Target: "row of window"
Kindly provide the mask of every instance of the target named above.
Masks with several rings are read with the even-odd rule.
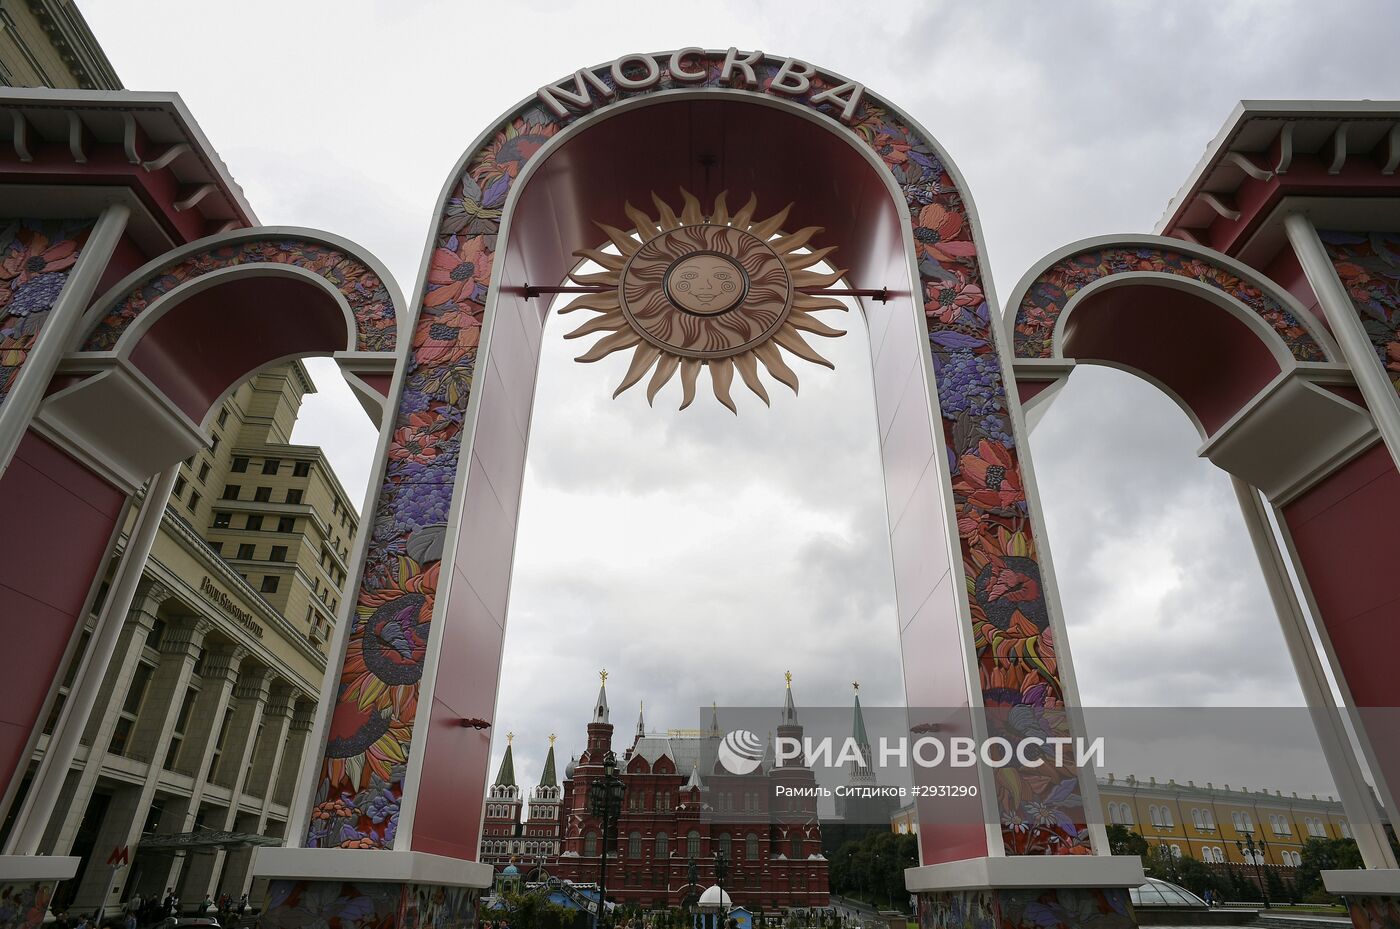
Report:
[[[1167,829],[1175,826],[1170,806],[1153,804],[1148,807],[1150,825]],[[1131,805],[1124,803],[1110,803],[1108,807],[1109,821],[1116,824],[1132,825],[1134,821]],[[1192,824],[1198,831],[1211,831],[1217,828],[1211,809],[1192,808],[1191,812]],[[1250,813],[1243,811],[1231,811],[1232,824],[1237,832],[1251,833],[1256,830]],[[1285,815],[1269,815],[1270,828],[1275,836],[1291,836],[1293,832],[1291,824]],[[1325,822],[1321,819],[1306,816],[1304,823],[1309,836],[1326,837]],[[1349,829],[1342,825],[1344,834],[1349,833]]]
[[[264,531],[264,514],[248,514],[241,529],[248,531]],[[232,513],[221,511],[214,513],[212,528],[217,529],[231,529]],[[283,516],[278,518],[276,531],[283,533],[295,533],[297,525],[296,517]]]
[[[275,475],[279,473],[282,460],[274,458],[268,458],[263,461],[261,467],[261,473],[265,475]],[[250,465],[250,459],[246,457],[233,457],[230,471],[237,473],[247,473]],[[308,477],[311,469],[311,461],[295,461],[293,467],[293,477]]]
[[[236,501],[240,499],[241,485],[233,484],[226,484],[223,490],[221,499],[225,500]],[[297,488],[288,488],[286,493],[284,502],[288,504],[302,504],[304,497],[304,490]],[[272,487],[257,486],[253,498],[254,502],[271,502]]]
[[[252,543],[239,543],[232,557],[238,560],[256,560],[256,545]],[[284,545],[275,545],[270,547],[266,560],[270,562],[287,562],[288,547]],[[215,541],[208,544],[216,554],[224,555],[223,547],[224,543]]]

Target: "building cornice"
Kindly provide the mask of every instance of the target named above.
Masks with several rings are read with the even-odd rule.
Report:
[[[167,509],[162,518],[162,529],[168,537],[175,539],[187,553],[193,555],[210,576],[237,593],[256,617],[309,661],[314,668],[324,673],[327,660],[289,620],[274,608],[226,562],[216,554],[185,520]],[[319,699],[320,682],[311,680],[293,671],[266,644],[255,638],[212,607],[207,599],[186,579],[152,554],[147,568],[186,605],[215,621],[220,632],[234,639],[263,664],[274,669],[301,690],[308,699]],[[118,551],[125,549],[125,538],[118,545]]]

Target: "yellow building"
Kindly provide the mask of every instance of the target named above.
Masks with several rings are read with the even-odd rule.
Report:
[[[233,391],[211,425],[213,443],[182,464],[133,604],[93,710],[82,725],[82,739],[40,846],[43,854],[79,856],[83,862],[74,880],[61,883],[53,906],[90,913],[101,901],[110,913],[139,892],[146,899],[173,887],[185,906],[194,907],[206,894],[259,895],[248,870],[255,845],[281,843],[326,668],[327,641],[349,580],[347,560],[358,525],[357,514],[319,448],[288,443],[304,395],[315,390],[300,361],[264,371]],[[107,592],[104,584],[69,662],[12,813],[28,791],[71,687]],[[130,847],[131,866],[113,871],[103,865],[112,848]],[[124,532],[134,529],[136,507]]]
[[[1104,822],[1122,824],[1143,835],[1152,851],[1163,845],[1170,853],[1190,856],[1206,862],[1246,862],[1247,854],[1240,851],[1239,844],[1263,844],[1262,863],[1297,867],[1303,845],[1311,838],[1351,838],[1350,828],[1340,802],[1333,797],[1286,795],[1276,790],[1258,790],[1207,783],[1143,780],[1131,775],[1121,779],[1110,773],[1098,780]]]
[[[1153,776],[1144,781],[1132,775],[1120,779],[1111,773],[1098,779],[1102,822],[1123,825],[1145,837],[1151,854],[1187,855],[1203,862],[1248,863],[1247,853],[1238,848],[1251,840],[1262,849],[1260,863],[1288,866],[1300,865],[1302,846],[1311,838],[1351,838],[1350,827],[1340,802],[1332,797],[1285,795],[1276,790],[1253,790],[1209,783],[1199,787],[1193,780],[1180,785],[1174,780],[1159,782]],[[891,818],[892,830],[898,833],[918,832],[913,805],[901,807]]]

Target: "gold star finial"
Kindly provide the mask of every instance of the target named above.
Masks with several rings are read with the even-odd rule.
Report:
[[[853,689],[857,692],[859,691],[860,683],[859,681],[852,681]]]
[[[790,689],[793,678],[792,673],[790,671],[786,671],[784,676],[786,683],[788,689]]]
[[[514,734],[513,732],[509,732],[506,734],[508,745],[509,745],[513,742]]]
[[[600,672],[600,676],[601,682],[605,685],[608,677],[608,673],[606,669],[602,669]]]
[[[548,737],[549,744],[552,747],[556,739],[556,735],[552,733]]]

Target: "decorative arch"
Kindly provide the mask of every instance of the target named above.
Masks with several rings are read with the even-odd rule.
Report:
[[[366,413],[378,425],[396,371],[400,298],[395,284],[377,260],[351,242],[316,230],[281,227],[244,229],[196,241],[157,258],[124,278],[87,312],[39,413],[39,421],[85,454],[89,465],[121,487],[133,488],[208,442],[201,427],[239,382],[268,367],[308,355],[334,356]],[[147,437],[137,446],[127,440],[132,433]]]
[[[500,595],[486,574],[508,576],[509,563],[479,540],[463,539],[457,515],[487,513],[496,526],[513,520],[495,498],[463,499],[468,469],[507,468],[484,445],[462,447],[464,436],[524,428],[478,400],[482,389],[499,390],[505,377],[533,381],[533,370],[498,373],[476,369],[484,347],[524,364],[531,350],[512,318],[525,312],[520,293],[505,290],[524,273],[505,246],[528,179],[565,140],[624,111],[689,99],[746,99],[820,126],[830,144],[860,153],[882,189],[835,200],[853,209],[893,209],[893,232],[883,244],[891,264],[872,272],[888,278],[922,332],[890,350],[909,353],[881,427],[882,437],[921,422],[942,443],[910,477],[904,501],[933,515],[895,540],[897,573],[910,580],[901,597],[915,598],[908,621],[925,620],[905,653],[963,655],[952,634],[971,642],[975,700],[984,705],[1056,708],[1065,704],[1064,655],[1055,646],[1058,616],[1047,600],[1033,518],[997,343],[989,283],[979,263],[980,233],[961,179],[938,143],[908,117],[867,90],[849,114],[822,96],[852,82],[818,73],[800,94],[767,94],[783,63],[771,56],[753,65],[755,91],[723,77],[725,52],[695,50],[685,62],[695,75],[677,79],[658,55],[658,82],[639,90],[614,79],[607,65],[578,72],[578,85],[609,88],[597,107],[558,114],[536,97],[527,100],[479,139],[460,161],[440,199],[439,219],[418,278],[408,363],[386,456],[379,466],[373,536],[365,550],[355,617],[343,641],[344,666],[327,699],[335,705],[322,733],[325,755],[308,774],[315,796],[292,817],[308,824],[305,847],[395,848],[472,855],[441,838],[450,825],[436,810],[427,824],[404,787],[447,785],[424,772],[425,754],[438,765],[455,738],[458,753],[484,753],[486,736],[452,729],[445,719],[494,697],[494,680],[445,682],[435,671],[439,655],[494,647],[504,629],[484,600]],[[1091,846],[1079,771],[1066,767],[1060,780],[1026,776],[998,793],[1006,854],[1085,854]],[[935,829],[923,834],[926,860],[987,853],[988,834],[979,816],[955,842],[941,845]],[[912,675],[911,705],[944,706],[961,699],[939,675]],[[972,621],[959,632],[933,612],[916,613],[925,582],[931,596],[943,576],[942,596]],[[562,219],[542,212],[529,217],[538,235],[558,237]],[[468,835],[476,811],[457,802],[455,831]],[[945,543],[961,558],[962,578],[948,578]],[[927,421],[933,373],[942,422]],[[957,520],[956,536],[945,539],[944,499]],[[911,397],[909,422],[894,415],[900,395]],[[404,810],[395,820],[377,814],[387,803]],[[1048,823],[1031,835],[1019,826],[1032,819]],[[468,647],[456,627],[481,637]],[[450,616],[454,627],[440,633],[433,628]],[[460,544],[462,557],[442,559]],[[452,603],[436,602],[450,588]]]
[[[203,238],[159,257],[122,280],[89,311],[81,329],[83,334],[76,347],[85,352],[107,352],[115,350],[130,326],[163,298],[190,282],[212,273],[237,268],[249,274],[276,268],[297,268],[322,279],[344,304],[353,320],[353,344],[346,348],[361,352],[390,353],[397,349],[397,312],[402,303],[392,279],[377,259],[351,242],[317,230],[289,227],[255,227]]]
[[[1008,305],[1015,308],[1010,335],[1016,359],[1064,357],[1057,342],[1063,331],[1061,319],[1069,312],[1081,291],[1099,281],[1127,274],[1152,274],[1197,283],[1220,292],[1265,323],[1283,343],[1291,357],[1300,362],[1322,362],[1336,359],[1335,347],[1325,329],[1282,288],[1243,265],[1213,250],[1163,236],[1109,236],[1082,240],[1051,253],[1028,271],[1011,295]]]

